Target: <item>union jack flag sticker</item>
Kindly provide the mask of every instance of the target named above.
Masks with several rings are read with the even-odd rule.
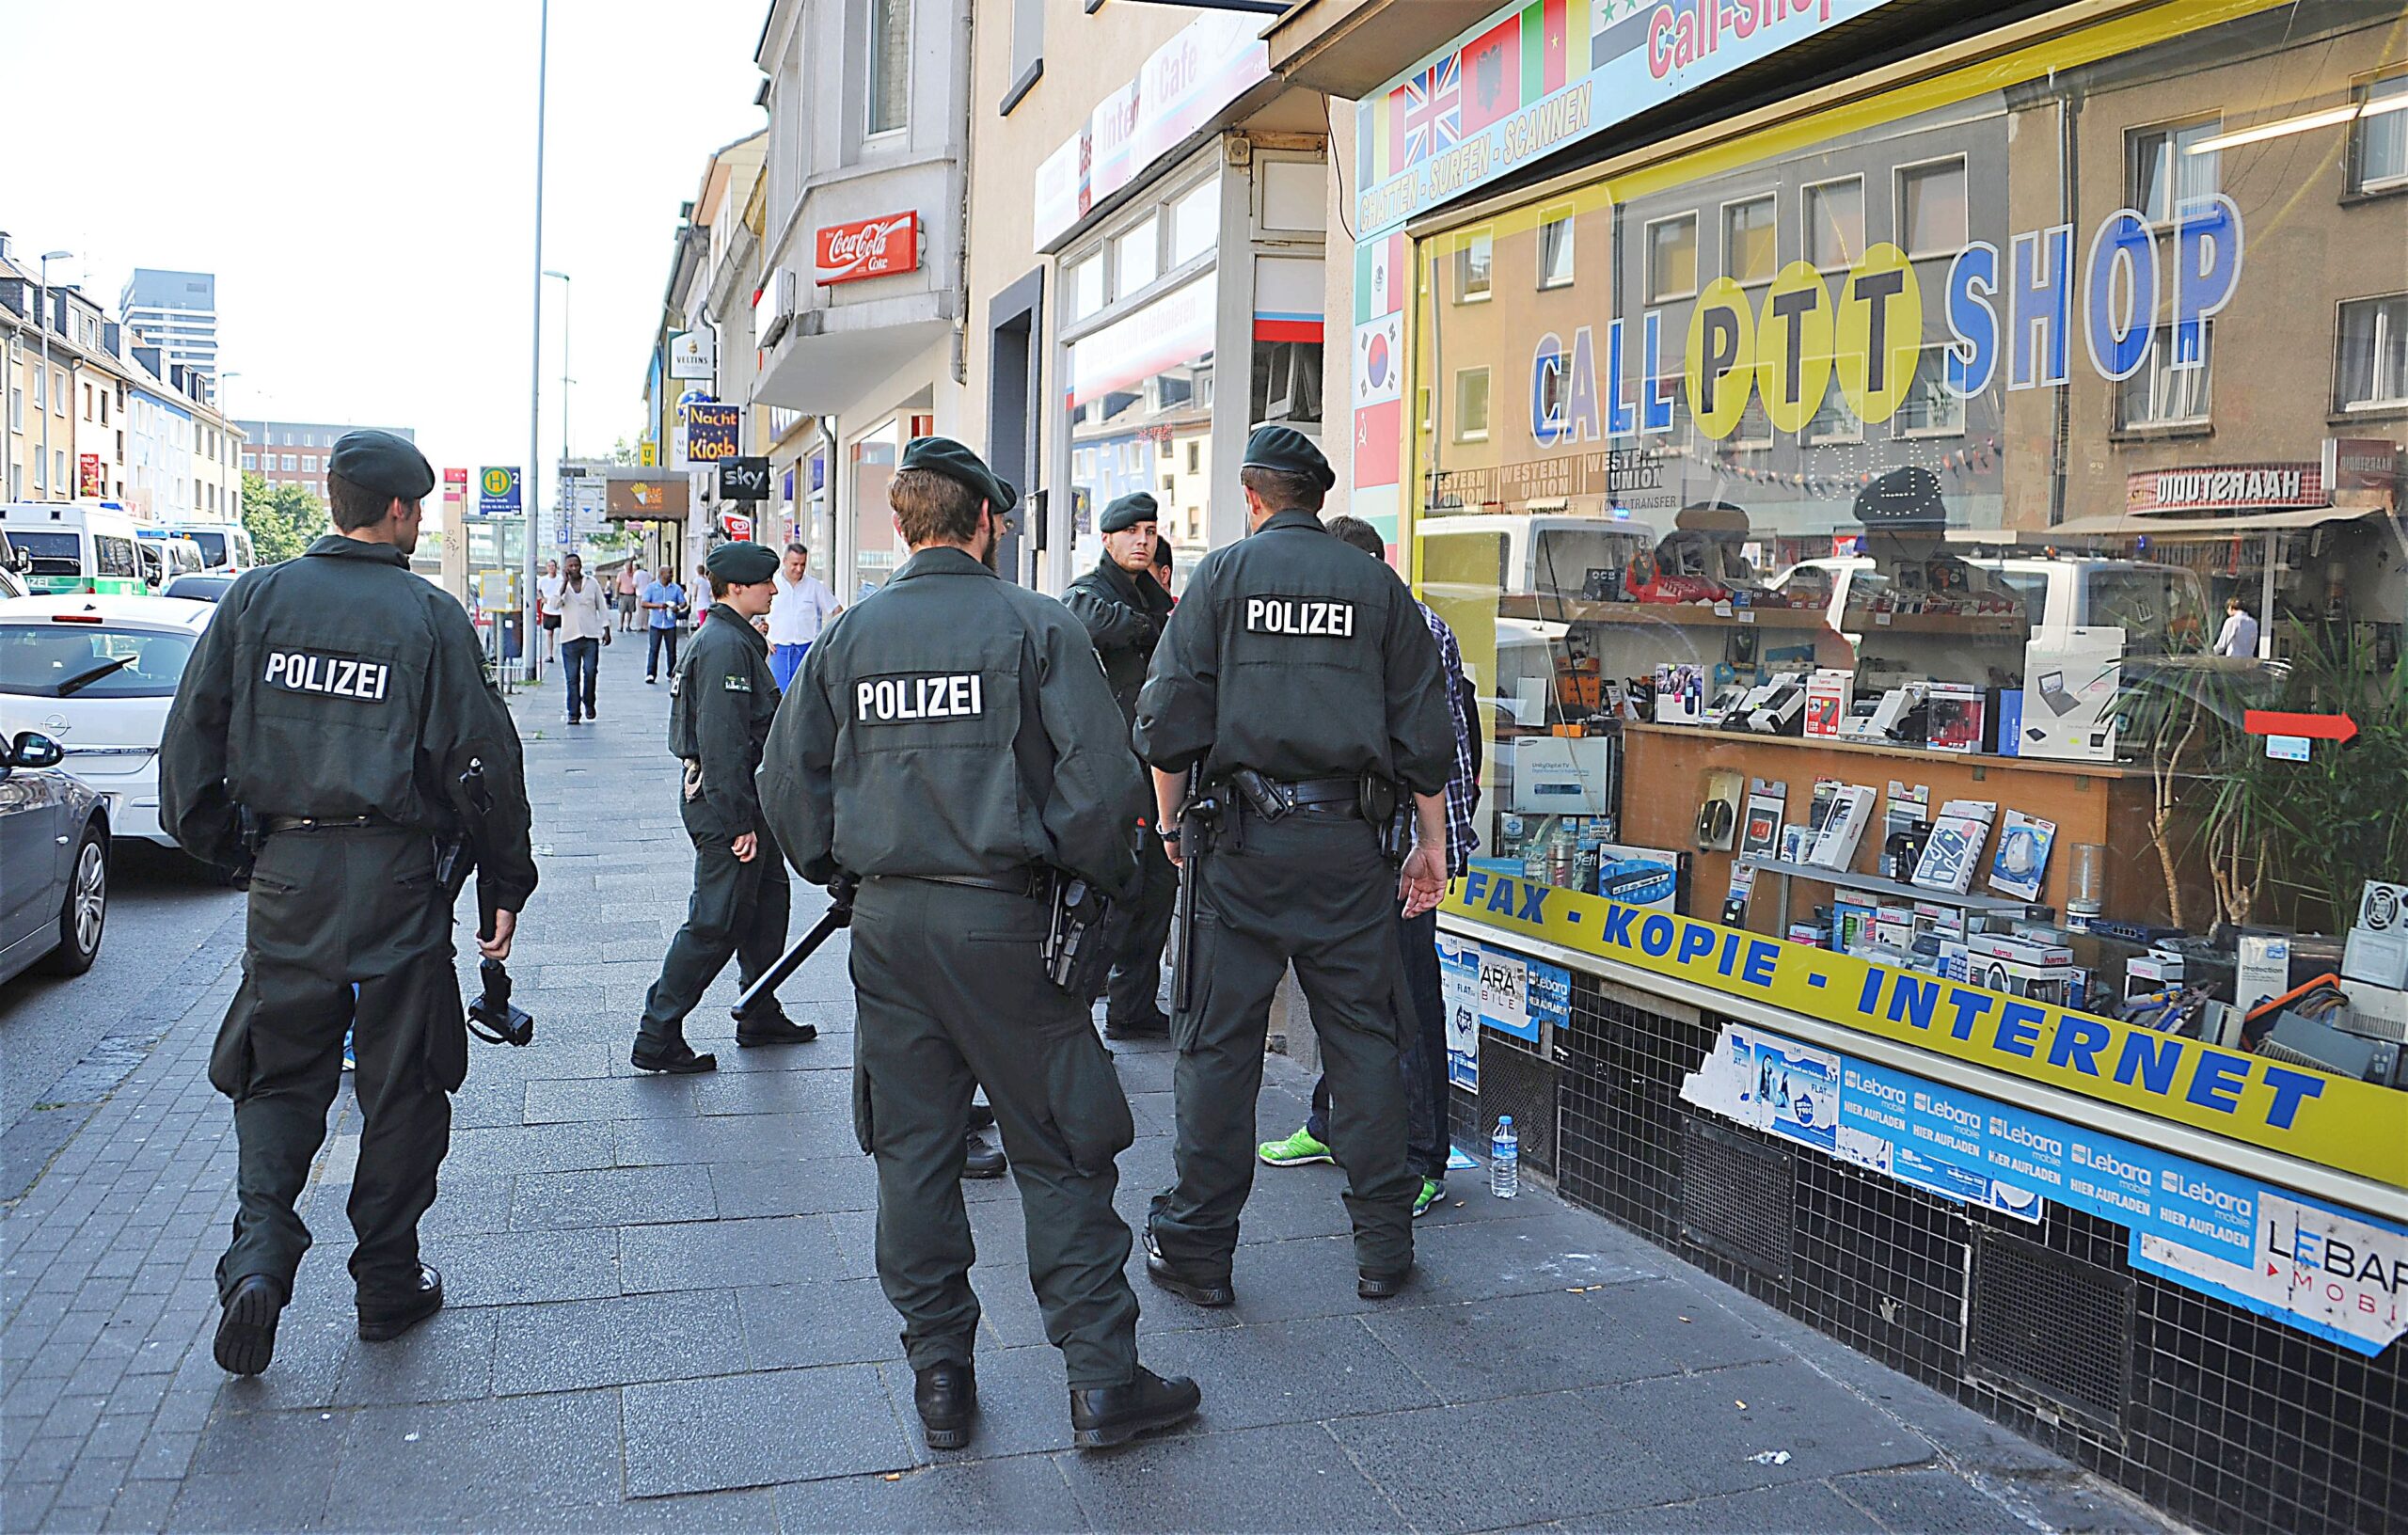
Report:
[[[1462,135],[1462,93],[1461,55],[1453,53],[1405,82],[1403,165],[1418,164],[1438,150],[1460,142]]]

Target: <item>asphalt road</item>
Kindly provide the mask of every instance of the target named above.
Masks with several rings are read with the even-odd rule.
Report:
[[[12,1128],[45,1093],[99,1041],[122,1031],[122,1023],[146,1012],[144,1005],[164,982],[180,978],[196,955],[244,901],[240,893],[222,887],[182,855],[148,844],[119,842],[112,851],[110,898],[101,952],[92,971],[67,980],[30,971],[0,985],[0,1130]]]

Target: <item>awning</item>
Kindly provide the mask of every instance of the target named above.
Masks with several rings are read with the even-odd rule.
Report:
[[[2274,532],[2290,531],[2383,514],[2383,508],[2326,506],[2211,517],[2158,516],[2123,514],[2077,518],[2046,529],[2025,530],[2022,536],[2036,542],[2060,542],[2071,539],[2147,537],[2151,539],[2198,542]]]

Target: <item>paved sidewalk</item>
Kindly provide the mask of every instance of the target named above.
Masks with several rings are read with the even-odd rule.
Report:
[[[1692,1270],[1638,1238],[1540,1193],[1497,1202],[1467,1176],[1418,1230],[1421,1279],[1403,1300],[1358,1302],[1335,1169],[1265,1170],[1246,1214],[1233,1311],[1203,1312],[1137,1282],[1145,1360],[1203,1382],[1205,1411],[1189,1431],[1113,1453],[1071,1453],[1062,1374],[1025,1280],[1019,1202],[1010,1181],[967,1185],[979,1250],[981,1427],[969,1452],[928,1452],[871,1259],[873,1175],[850,1131],[851,1005],[838,941],[784,989],[789,1011],[820,1026],[816,1044],[763,1051],[732,1048],[732,969],[689,1025],[723,1068],[705,1079],[642,1079],[625,1060],[636,1015],[685,900],[689,862],[662,738],[668,688],[644,688],[635,644],[604,652],[600,725],[564,729],[556,688],[520,699],[543,878],[511,966],[539,1035],[527,1051],[476,1045],[425,1249],[446,1274],[450,1308],[400,1342],[363,1346],[352,1334],[343,1211],[360,1121],[347,1088],[303,1212],[318,1235],[265,1376],[230,1381],[211,1361],[214,1264],[232,1210],[230,1115],[203,1074],[209,1044],[235,978],[233,952],[213,942],[180,1015],[18,1202],[0,1229],[0,1526],[8,1529],[1481,1529],[1543,1524],[1629,1531],[2161,1529],[2158,1520],[2049,1453]],[[1115,1045],[1140,1133],[1122,1163],[1121,1211],[1134,1222],[1169,1173],[1171,1056],[1163,1047]],[[1305,1082],[1275,1057],[1260,1116],[1267,1134],[1302,1122]],[[804,887],[794,931],[821,905]]]

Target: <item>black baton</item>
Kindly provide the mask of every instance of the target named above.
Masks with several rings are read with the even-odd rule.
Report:
[[[778,960],[746,989],[731,1010],[731,1016],[739,1025],[749,1021],[754,1010],[774,1006],[774,991],[833,933],[850,925],[858,880],[850,876],[840,876],[831,887],[832,904],[822,919],[783,953]]]

